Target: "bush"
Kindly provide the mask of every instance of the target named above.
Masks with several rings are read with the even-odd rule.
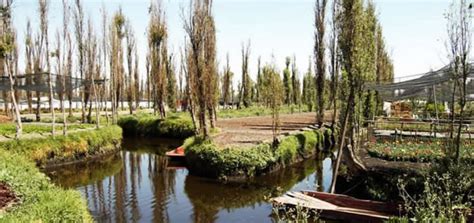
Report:
[[[418,141],[408,141],[386,142],[382,142],[372,143],[368,145],[368,152],[370,156],[379,158],[391,161],[400,161],[423,162],[431,162],[440,160],[446,157],[446,153],[443,149],[444,146],[441,140],[436,140],[430,141],[420,140]],[[466,140],[461,146],[461,159],[468,161],[474,161],[474,151],[471,149],[472,145]]]
[[[115,150],[120,146],[122,137],[122,130],[117,126],[109,126],[94,130],[71,133],[65,136],[59,136],[43,138],[29,139],[13,140],[0,143],[0,149],[6,150],[16,154],[19,154],[29,159],[34,161],[39,165],[43,165],[49,163],[76,160],[93,155],[103,154]]]
[[[11,152],[0,150],[0,182],[6,182],[12,189],[16,195],[20,197],[21,202],[5,213],[0,215],[0,222],[93,222],[87,208],[78,191],[60,189],[49,182],[48,178],[36,168],[33,162],[27,160],[19,155],[12,154]]]
[[[140,115],[126,116],[119,119],[118,124],[123,130],[124,135],[131,136],[138,136],[155,137],[160,136],[176,138],[186,138],[194,135],[194,127],[192,122],[190,118],[182,116],[177,115],[173,115],[168,117],[164,119],[160,119],[157,117],[142,114]]]
[[[249,148],[221,148],[209,141],[204,141],[196,137],[188,138],[183,145],[186,149],[186,160],[188,165],[188,169],[194,174],[207,177],[214,178],[226,179],[230,177],[242,178],[253,177],[272,170],[281,166],[291,165],[292,164],[314,155],[317,148],[322,149],[324,135],[317,131],[308,131],[285,137],[275,148],[268,144],[262,144]]]
[[[453,164],[452,160],[442,160],[448,162],[441,162],[435,165],[424,177],[423,192],[418,195],[409,194],[406,189],[406,182],[400,181],[398,185],[400,191],[400,195],[404,201],[404,208],[407,214],[401,219],[396,219],[400,222],[407,222],[408,217],[411,221],[420,222],[471,222],[474,218],[471,214],[471,209],[474,199],[472,192],[474,188],[474,173],[472,170],[473,166],[469,163]]]

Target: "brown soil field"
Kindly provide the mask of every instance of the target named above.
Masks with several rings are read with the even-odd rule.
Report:
[[[220,130],[220,132],[212,137],[213,141],[218,145],[223,146],[230,147],[234,146],[245,147],[253,146],[264,141],[271,141],[273,136],[272,131],[272,116],[259,116],[257,117],[231,118],[232,119],[221,119],[217,121],[217,126]],[[284,134],[290,132],[299,130],[315,123],[316,115],[315,113],[296,113],[292,114],[284,114],[280,115],[280,134]]]

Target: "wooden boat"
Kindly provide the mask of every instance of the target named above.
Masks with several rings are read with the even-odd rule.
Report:
[[[166,152],[166,156],[170,158],[171,160],[176,161],[185,161],[185,157],[184,148],[181,146],[173,150]]]
[[[387,220],[393,216],[399,216],[399,206],[396,204],[392,204],[368,200],[363,200],[344,195],[327,193],[312,191],[303,191],[301,192],[289,192],[284,196],[272,199],[272,202],[277,205],[286,206],[299,206],[320,211],[320,216],[328,219],[341,220],[345,222],[382,222]]]

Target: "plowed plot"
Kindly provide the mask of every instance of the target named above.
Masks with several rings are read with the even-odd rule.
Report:
[[[17,198],[14,193],[10,189],[7,185],[2,182],[0,182],[0,213],[4,208],[9,206],[9,205],[17,200]]]
[[[214,143],[221,146],[236,146],[243,147],[252,146],[260,143],[263,141],[267,141],[272,139],[272,116],[259,116],[257,117],[248,117],[242,118],[222,119],[218,120],[217,127],[221,130],[219,134],[215,135],[213,138]],[[288,114],[280,115],[281,130],[281,134],[288,132],[295,131],[315,123],[316,113],[298,113],[296,114]]]

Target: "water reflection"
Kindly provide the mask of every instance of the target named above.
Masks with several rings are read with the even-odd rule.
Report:
[[[170,168],[168,161],[163,154],[168,150],[180,144],[179,142],[164,140],[151,141],[147,140],[128,140],[124,142],[125,150],[113,156],[89,163],[58,168],[48,173],[56,183],[68,188],[75,188],[80,191],[87,201],[88,206],[95,219],[100,222],[271,222],[271,205],[267,202],[270,197],[280,195],[289,190],[315,189],[325,191],[330,188],[332,170],[330,158],[320,153],[316,159],[311,159],[288,168],[265,175],[244,183],[234,183],[222,184],[209,180],[188,175],[187,169]]]

